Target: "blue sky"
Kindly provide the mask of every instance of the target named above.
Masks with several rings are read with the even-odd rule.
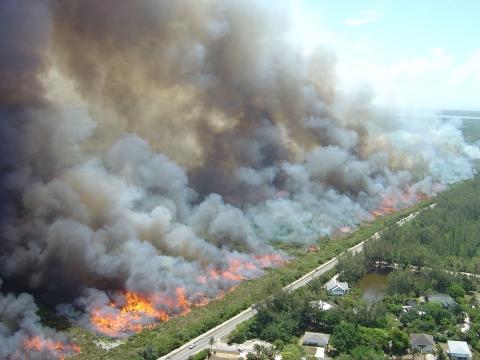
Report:
[[[480,109],[480,0],[399,0],[395,1],[343,0],[299,0],[296,4],[300,10],[295,25],[299,41],[304,42],[305,48],[326,44],[333,48],[338,58],[337,70],[340,83],[346,89],[368,83],[373,87],[375,95],[374,102],[382,106],[392,107]]]

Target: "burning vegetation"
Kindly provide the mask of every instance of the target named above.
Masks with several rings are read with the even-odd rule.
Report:
[[[80,347],[75,344],[65,344],[61,341],[55,341],[51,339],[40,336],[35,337],[30,339],[26,339],[23,344],[25,352],[23,353],[27,355],[27,359],[39,359],[44,358],[53,359],[55,358],[64,359],[81,353]],[[32,355],[28,355],[29,353]]]
[[[192,306],[203,306],[208,304],[209,300],[205,295],[199,292],[192,295],[189,300],[185,297],[186,289],[177,287],[173,296],[167,297],[156,294],[148,294],[127,292],[113,294],[107,307],[92,307],[90,320],[96,331],[115,338],[123,338],[139,332],[145,328],[154,326],[159,323],[168,321],[170,316],[182,316],[187,314]],[[283,266],[288,260],[278,254],[256,258],[254,263],[246,263],[238,259],[232,258],[229,270],[206,269],[205,274],[197,277],[198,282],[207,287],[212,283],[223,281],[230,281],[237,285],[246,278],[244,269],[248,269],[258,275],[262,267]],[[224,291],[218,293],[215,298],[219,299],[224,295]],[[235,284],[227,290],[234,291]]]

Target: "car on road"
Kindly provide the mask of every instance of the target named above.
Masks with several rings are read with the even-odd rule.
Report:
[[[195,345],[197,344],[193,343],[189,345],[188,348],[191,349],[195,348],[197,346]]]
[[[243,352],[243,348],[238,348],[238,350],[237,348],[238,352],[241,352],[239,353]]]

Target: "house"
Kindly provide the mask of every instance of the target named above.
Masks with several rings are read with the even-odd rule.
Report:
[[[444,308],[448,308],[451,304],[455,303],[455,301],[450,295],[446,294],[429,294],[425,295],[426,300],[431,303],[438,303]]]
[[[318,333],[305,332],[302,342],[302,345],[309,346],[323,347],[327,346],[330,338],[330,334]]]
[[[412,310],[414,307],[418,306],[418,304],[417,302],[413,300],[410,300],[405,303],[408,305],[402,306],[402,311],[405,312]]]
[[[338,282],[335,280],[331,280],[325,285],[327,292],[327,294],[334,296],[341,296],[349,293],[349,287],[347,282]]]
[[[434,340],[432,335],[424,334],[417,334],[413,333],[409,335],[410,339],[410,344],[411,350],[417,349],[422,353],[431,353],[435,344]]]
[[[334,307],[336,307],[336,305],[332,303],[321,300],[317,300],[319,301],[314,301],[310,302],[310,306],[318,308],[324,311],[328,310]]]
[[[452,360],[466,360],[470,358],[472,358],[472,354],[469,348],[467,343],[463,341],[449,341],[451,340],[447,341],[448,345],[447,354]]]

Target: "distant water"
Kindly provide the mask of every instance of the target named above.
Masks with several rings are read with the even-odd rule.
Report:
[[[456,116],[450,115],[438,115],[439,118],[446,119],[452,119],[469,120],[480,120],[480,117],[478,116],[462,116],[454,115]]]
[[[364,292],[362,298],[368,301],[381,300],[386,295],[380,288],[381,285],[387,285],[387,281],[388,273],[384,272],[380,273],[376,272],[372,272],[365,275],[361,277],[358,283],[358,287]]]

